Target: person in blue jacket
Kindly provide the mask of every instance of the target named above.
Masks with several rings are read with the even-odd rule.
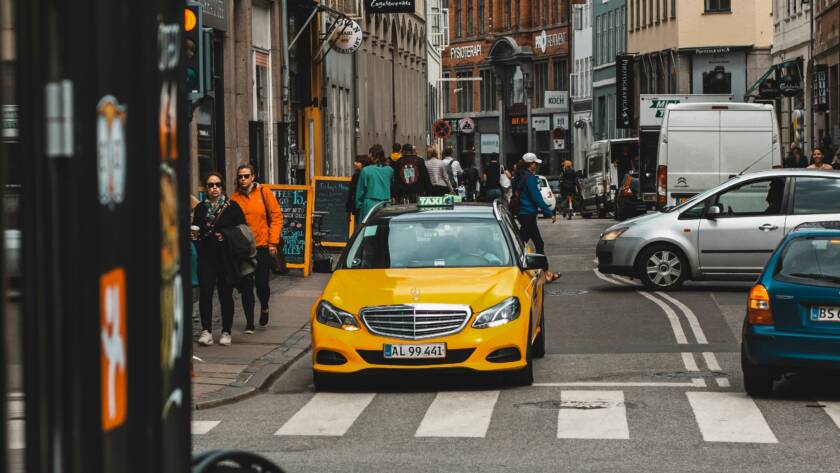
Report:
[[[514,193],[519,195],[520,200],[517,218],[520,228],[520,237],[525,244],[531,239],[535,246],[535,251],[539,254],[545,254],[544,242],[541,236],[537,221],[539,211],[552,218],[552,223],[556,223],[557,217],[544,200],[539,189],[536,173],[542,161],[533,153],[526,153],[523,157],[524,170],[515,183],[516,187]],[[560,277],[558,273],[553,273],[546,271],[547,282],[551,282]]]

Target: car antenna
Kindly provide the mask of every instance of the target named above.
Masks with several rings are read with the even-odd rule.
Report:
[[[758,158],[757,160],[753,162],[738,174],[737,176],[741,176],[756,164],[762,160],[768,155],[772,153],[774,151],[772,150],[771,150]]]

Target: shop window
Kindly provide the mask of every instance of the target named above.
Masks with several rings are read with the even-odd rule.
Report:
[[[455,11],[455,37],[460,39],[462,31],[462,0],[456,0]]]
[[[535,99],[536,107],[543,107],[544,105],[545,92],[548,87],[548,67],[547,63],[538,63],[534,65],[535,85]]]
[[[473,4],[474,0],[467,0],[467,11],[466,32],[467,36],[473,36]]]
[[[554,90],[568,90],[568,86],[566,82],[567,69],[565,60],[558,58],[554,58],[552,65],[553,69]]]
[[[705,0],[705,13],[716,12],[731,12],[730,0]]]
[[[497,106],[496,101],[497,101],[495,87],[496,89],[496,80],[495,75],[491,69],[485,69],[480,71],[481,82],[480,83],[480,111],[489,111],[496,110]]]
[[[671,19],[676,18],[676,0],[671,0],[671,4],[670,15]]]
[[[458,112],[460,113],[473,112],[473,81],[469,80],[459,80],[456,84],[455,92],[457,97]],[[468,72],[460,72],[455,76],[460,79],[468,79],[472,77],[471,73],[467,71]]]
[[[487,23],[486,14],[486,0],[478,0],[479,18],[479,34],[484,34],[486,30],[486,21]]]

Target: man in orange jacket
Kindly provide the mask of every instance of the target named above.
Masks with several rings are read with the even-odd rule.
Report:
[[[257,266],[254,277],[257,297],[261,305],[260,326],[266,326],[269,320],[269,300],[270,296],[269,279],[272,262],[278,253],[283,221],[283,217],[279,204],[270,189],[255,182],[256,176],[255,168],[251,163],[238,166],[237,175],[237,189],[230,198],[242,208],[248,225],[253,233],[257,248]],[[255,303],[253,290],[247,282],[242,288],[242,299],[246,320],[246,333],[254,333],[254,315]]]

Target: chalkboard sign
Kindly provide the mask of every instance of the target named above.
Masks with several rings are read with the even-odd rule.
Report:
[[[351,228],[347,219],[346,200],[350,190],[351,179],[344,177],[314,177],[314,212],[321,215],[320,231],[327,233],[322,240],[323,246],[333,246],[342,247],[346,245],[349,239]]]
[[[267,185],[277,199],[284,217],[282,232],[283,244],[283,249],[288,267],[304,269],[304,274],[308,276],[310,263],[310,251],[311,231],[309,223],[311,219],[310,192],[307,186]]]

